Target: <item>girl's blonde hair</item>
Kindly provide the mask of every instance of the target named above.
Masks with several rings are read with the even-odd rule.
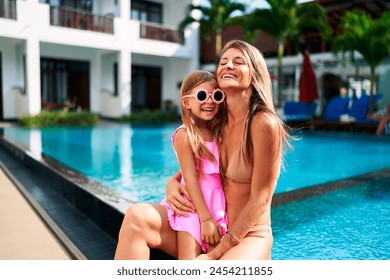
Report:
[[[291,137],[288,132],[288,128],[280,118],[276,114],[272,98],[272,89],[271,78],[265,61],[262,54],[257,48],[246,42],[239,40],[232,40],[225,45],[221,52],[221,56],[229,49],[234,48],[240,50],[243,54],[248,64],[250,71],[252,80],[253,88],[249,106],[249,115],[248,126],[249,128],[255,114],[259,112],[263,112],[269,115],[277,124],[279,137],[278,138],[280,147],[283,148],[285,145],[290,146],[289,140]],[[253,147],[250,135],[250,130],[248,128],[246,138],[246,146],[244,154],[244,157],[247,162],[253,162]],[[219,144],[221,144],[222,138],[223,127],[227,120],[227,113],[226,116],[222,118],[217,128],[214,129],[216,133]]]
[[[187,135],[192,148],[194,154],[198,161],[198,166],[200,167],[201,163],[202,155],[206,157],[209,161],[214,161],[216,160],[205,144],[200,130],[196,124],[196,120],[191,114],[191,110],[187,109],[183,106],[184,99],[183,97],[191,93],[193,89],[203,83],[207,82],[211,82],[214,87],[217,88],[217,82],[215,76],[211,73],[207,71],[202,70],[198,70],[192,72],[186,76],[182,83],[180,91],[181,106],[182,112],[182,119],[183,123],[186,128]],[[225,101],[219,105],[219,110],[216,116],[210,121],[206,122],[206,127],[211,130],[219,124],[221,116],[226,112],[226,108]],[[202,168],[199,168],[201,172]]]

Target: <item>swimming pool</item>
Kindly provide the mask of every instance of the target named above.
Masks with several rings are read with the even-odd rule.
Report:
[[[281,175],[276,191],[278,195],[294,193],[295,198],[272,208],[272,224],[274,236],[273,259],[363,259],[390,259],[390,232],[388,215],[390,208],[390,172],[386,171],[380,179],[367,180],[367,178],[355,180],[363,183],[345,187],[336,187],[337,191],[303,199],[304,195],[296,195],[295,192],[302,194],[311,186],[321,184],[333,186],[352,179],[340,180],[349,177],[359,178],[370,172],[390,168],[390,138],[371,135],[305,131],[300,141],[294,142],[294,150],[286,154],[286,169]],[[102,125],[92,128],[67,128],[29,129],[10,127],[2,130],[3,137],[11,142],[19,143],[26,147],[38,158],[42,153],[113,189],[130,200],[159,202],[165,194],[165,184],[168,178],[179,169],[173,152],[170,137],[177,125],[150,126],[146,127],[117,124]],[[313,188],[324,188],[317,186]]]
[[[16,141],[26,146],[36,155],[44,154],[109,187],[125,196],[130,200],[135,201],[160,202],[165,195],[165,185],[169,177],[176,173],[179,168],[172,146],[170,136],[178,125],[170,124],[155,126],[133,126],[125,124],[104,124],[91,128],[59,128],[29,129],[14,127],[4,129],[3,133],[5,138],[11,141]],[[276,194],[354,176],[390,167],[390,137],[378,137],[374,135],[305,131],[300,140],[293,143],[293,150],[287,153],[285,158],[286,168],[281,174],[276,190]]]
[[[390,222],[389,218],[390,208],[390,178],[382,178],[341,190],[272,208],[272,217],[274,240],[274,245],[272,251],[273,259],[287,260],[291,259],[300,260],[308,259],[315,260],[390,260]]]

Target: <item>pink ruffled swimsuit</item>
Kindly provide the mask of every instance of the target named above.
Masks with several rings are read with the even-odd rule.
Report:
[[[215,141],[211,142],[205,142],[205,144],[216,159],[213,163],[206,158],[202,157],[203,175],[199,183],[207,206],[214,219],[221,227],[222,236],[226,236],[227,223],[226,202],[219,169],[219,159],[217,146]],[[168,220],[171,228],[177,231],[187,231],[198,241],[205,253],[209,245],[201,240],[201,230],[199,218],[197,213],[188,213],[188,217],[178,216],[175,215],[172,209],[166,201],[166,198],[160,203],[166,206],[168,211]],[[179,129],[185,129],[185,126],[180,126],[171,137],[173,143]],[[184,180],[182,176],[181,182],[184,186],[185,184]],[[184,196],[184,198],[188,200],[188,198]]]

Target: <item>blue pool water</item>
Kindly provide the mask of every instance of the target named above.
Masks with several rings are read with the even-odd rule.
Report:
[[[390,260],[390,178],[375,181],[335,192],[273,208],[272,213],[273,232],[274,234],[273,259],[287,260],[291,259],[332,260]]]
[[[131,200],[136,201],[159,202],[165,196],[165,185],[169,177],[176,173],[179,168],[172,146],[170,137],[178,124],[143,127],[120,124],[100,125],[93,128],[62,128],[26,129],[14,127],[4,129],[5,138],[22,143],[36,154],[43,153],[121,193]],[[293,149],[286,154],[286,168],[281,174],[276,190],[278,193],[354,176],[385,168],[390,167],[390,138],[371,135],[322,132],[307,132],[302,135],[301,140],[293,142]]]
[[[28,129],[12,127],[3,130],[4,137],[12,142],[17,142],[27,147],[36,155],[43,153],[119,192],[131,200],[138,201],[158,202],[165,196],[165,184],[169,177],[178,170],[177,160],[173,151],[170,137],[177,125],[169,125],[141,127],[119,124],[111,124],[88,128],[62,128]],[[390,179],[375,181],[346,189],[282,205],[272,209],[272,224],[274,236],[273,259],[390,259],[390,225],[389,221],[390,199]],[[293,143],[294,149],[286,154],[286,169],[281,176],[275,192],[279,193],[350,177],[390,167],[390,138],[371,135],[305,131],[300,140]]]

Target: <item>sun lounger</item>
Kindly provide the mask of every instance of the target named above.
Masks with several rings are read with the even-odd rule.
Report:
[[[343,122],[342,116],[347,115],[350,101],[349,97],[337,97],[332,98],[328,103],[325,109],[323,120],[315,120],[314,123],[315,128],[333,129],[340,130],[349,130],[353,129],[353,123],[349,120]]]
[[[317,107],[317,103],[313,102],[307,103],[291,101],[289,101],[285,103],[284,108],[284,119],[287,121],[308,120],[312,120],[314,117],[315,112]]]
[[[282,119],[291,127],[308,128],[312,128],[312,121],[314,117],[316,110],[318,104],[314,102],[306,103],[293,101],[289,101],[285,103],[283,109],[283,113]]]
[[[327,121],[336,121],[336,122],[340,121],[340,117],[343,115],[348,113],[348,108],[350,100],[349,98],[345,97],[333,97],[329,102],[325,110],[324,116],[324,120]]]
[[[348,113],[354,120],[355,122],[355,131],[368,131],[372,132],[375,131],[378,124],[378,120],[372,120],[368,119],[370,97],[367,95],[363,95],[358,99],[354,100]],[[374,102],[378,102],[377,101],[380,97],[378,99],[378,95],[374,95]]]

